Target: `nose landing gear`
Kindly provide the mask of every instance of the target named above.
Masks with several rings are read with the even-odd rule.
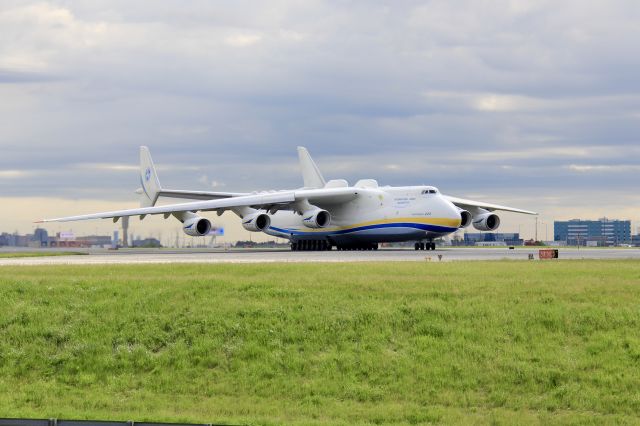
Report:
[[[414,250],[436,250],[436,244],[433,242],[416,242],[414,245]]]

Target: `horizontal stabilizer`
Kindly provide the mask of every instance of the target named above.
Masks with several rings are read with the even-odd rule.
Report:
[[[202,191],[181,190],[169,189],[162,188],[159,192],[159,197],[176,198],[185,199],[208,200],[227,198],[249,195],[248,193],[236,193],[224,192]]]

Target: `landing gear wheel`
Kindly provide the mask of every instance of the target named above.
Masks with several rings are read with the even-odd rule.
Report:
[[[433,241],[430,245],[431,245],[431,250],[435,251],[436,249],[436,245]]]

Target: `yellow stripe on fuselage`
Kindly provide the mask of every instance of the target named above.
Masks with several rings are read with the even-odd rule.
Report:
[[[297,230],[302,229],[306,232],[326,232],[341,231],[356,228],[374,225],[400,223],[410,223],[431,225],[438,226],[444,226],[454,228],[459,228],[462,219],[442,218],[420,218],[412,217],[408,218],[404,218],[397,218],[377,220],[368,221],[344,226],[315,229],[308,228],[303,226],[295,228]]]

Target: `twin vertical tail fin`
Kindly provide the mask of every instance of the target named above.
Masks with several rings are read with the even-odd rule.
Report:
[[[141,188],[136,192],[140,194],[140,206],[144,208],[154,206],[162,190],[161,186],[149,149],[145,146],[140,146],[140,180]],[[303,147],[298,147],[299,161],[302,173],[305,188],[324,188],[326,183],[319,169],[310,155],[307,149]]]
[[[149,149],[145,146],[140,146],[140,182],[142,186],[140,193],[140,207],[150,207],[154,206],[159,196],[161,190],[161,186],[153,162]]]
[[[303,147],[297,147],[298,153],[299,161],[303,177],[304,185],[305,188],[323,188],[326,184],[325,180],[322,175],[319,169],[311,157],[307,149]]]

